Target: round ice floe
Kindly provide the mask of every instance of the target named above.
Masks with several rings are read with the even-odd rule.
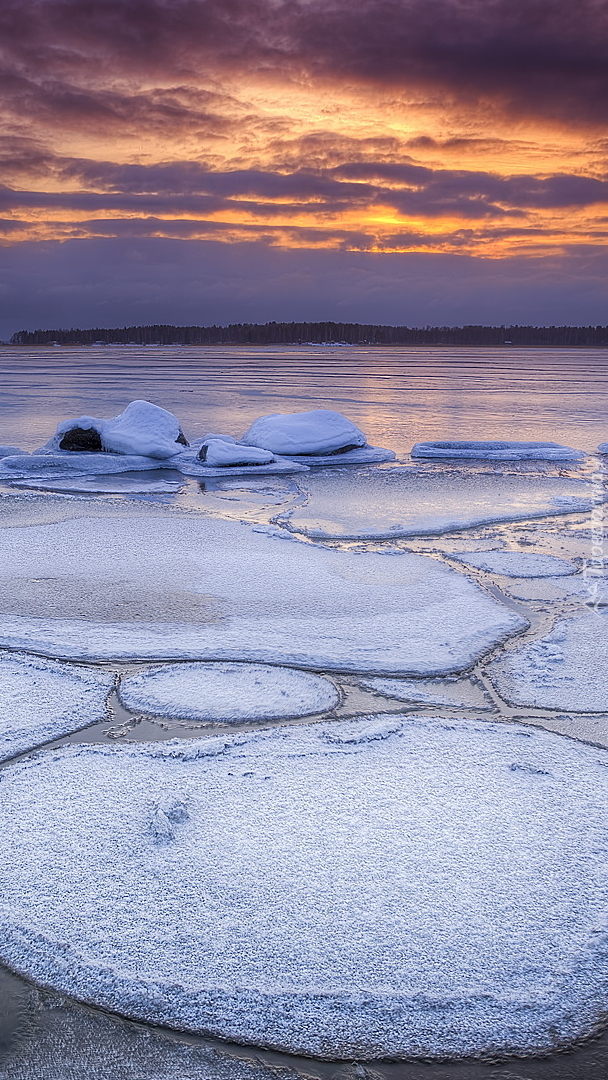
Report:
[[[113,686],[114,673],[100,672],[69,664],[49,661],[17,653],[0,653],[0,760],[11,757],[43,743],[104,719],[106,698]]]
[[[291,414],[271,414],[258,418],[243,436],[242,444],[261,447],[281,455],[325,455],[340,454],[366,445],[366,437],[352,422],[338,412],[320,409]]]
[[[518,725],[390,716],[276,729],[211,739],[114,747],[65,747],[13,767],[3,780],[3,828],[0,837],[0,955],[9,965],[44,985],[143,1021],[338,1060],[540,1053],[592,1032],[605,1013],[608,973],[605,943],[608,752]]]
[[[328,711],[339,703],[339,695],[333,683],[324,678],[301,671],[276,666],[210,662],[165,666],[124,679],[120,688],[120,698],[129,709],[154,715],[203,721],[239,721],[297,717]]]
[[[551,442],[499,441],[460,440],[456,441],[429,441],[415,444],[410,455],[415,458],[459,458],[501,460],[581,460],[585,456],[583,452]]]
[[[516,578],[533,578],[565,576],[576,574],[577,569],[576,565],[570,561],[543,554],[526,552],[490,550],[482,552],[455,552],[452,557],[467,565],[504,576]]]
[[[488,674],[501,695],[508,701],[518,705],[557,709],[567,709],[577,712],[608,712],[608,612],[603,608],[580,617],[566,619],[557,623],[549,634],[505,653],[488,666]]]

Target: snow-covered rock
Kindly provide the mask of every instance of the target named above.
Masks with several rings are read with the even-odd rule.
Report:
[[[452,557],[466,565],[504,576],[516,578],[540,578],[573,575],[577,570],[575,563],[553,556],[537,553],[513,551],[490,550],[481,552],[454,552]]]
[[[74,452],[98,452],[103,451],[119,454],[165,459],[175,455],[188,445],[178,420],[173,414],[147,401],[135,400],[130,403],[122,413],[108,420],[85,416],[61,422],[54,437],[46,444],[46,449]]]
[[[454,459],[459,458],[497,460],[533,460],[556,461],[581,461],[586,455],[581,451],[551,442],[456,440],[454,441],[431,441],[416,443],[411,450],[412,458]]]
[[[577,712],[608,712],[608,612],[603,608],[584,615],[558,621],[549,634],[529,643],[507,651],[488,666],[487,673],[501,696],[511,704],[551,709],[567,709]]]
[[[396,467],[382,470],[320,470],[298,479],[298,485],[306,497],[306,502],[281,518],[280,523],[289,529],[313,538],[374,539],[442,534],[483,524],[522,520],[590,510],[594,507],[595,491],[593,485],[583,480],[543,475],[500,475],[470,471],[461,467],[431,473],[419,468]]]
[[[254,447],[243,446],[218,438],[208,438],[202,444],[197,454],[198,460],[210,466],[219,467],[249,466],[266,465],[274,461],[274,456],[272,452]]]
[[[126,678],[121,682],[119,694],[124,704],[134,712],[143,712],[153,715],[202,721],[235,722],[253,720],[299,717],[329,711],[339,703],[340,695],[330,680],[305,672],[278,666],[235,663],[194,663],[164,666]]]
[[[351,553],[297,543],[284,543],[235,522],[185,514],[156,515],[152,506],[148,515],[89,518],[0,530],[0,644],[57,656],[100,659],[113,657],[242,661],[375,674],[441,675],[466,669],[492,647],[525,627],[526,621],[480,589],[464,575],[424,556],[405,554],[389,559],[373,553]],[[32,578],[49,578],[54,586],[53,616],[45,616],[45,608],[28,607]],[[13,602],[3,609],[4,582],[11,583]],[[86,584],[97,599],[92,606]]]
[[[47,741],[52,740],[104,719],[106,698],[112,688],[114,677],[112,673],[96,671],[79,666],[45,660],[22,654],[0,652],[0,760],[12,757]]]
[[[303,455],[332,455],[366,446],[366,437],[354,424],[340,413],[330,410],[321,409],[289,414],[274,413],[258,418],[250,427],[241,440],[242,444],[260,447],[284,456]]]
[[[274,729],[205,739],[124,746],[63,747],[14,765],[2,778],[3,826],[0,835],[0,958],[39,984],[138,1020],[308,1055],[347,1060],[544,1053],[591,1033],[604,1017],[608,984],[608,955],[605,944],[608,752],[551,734],[515,724],[393,716]]]

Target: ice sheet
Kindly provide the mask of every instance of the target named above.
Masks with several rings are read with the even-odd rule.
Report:
[[[403,536],[434,535],[488,523],[521,520],[592,509],[594,493],[592,486],[581,480],[534,474],[469,473],[447,468],[432,473],[421,469],[388,468],[383,470],[359,469],[354,471],[335,469],[300,478],[298,484],[307,496],[307,504],[281,520],[288,528],[312,537],[377,539]]]
[[[527,626],[525,620],[490,597],[464,576],[428,557],[406,554],[390,559],[371,553],[347,553],[299,543],[283,543],[238,523],[185,514],[156,515],[74,519],[55,524],[0,530],[0,644],[64,657],[223,660],[281,663],[289,666],[379,674],[442,675],[466,669],[495,644]],[[47,580],[42,594],[33,596],[31,579]],[[11,589],[9,606],[5,603],[4,586]]]
[[[367,446],[342,453],[325,455],[321,454],[309,455],[297,455],[297,461],[312,467],[349,465],[354,464],[365,464],[382,463],[394,460],[396,456],[393,451],[384,448]]]
[[[32,1021],[26,1017],[12,1045],[4,1045],[0,1065],[0,1080],[312,1080],[310,1074],[271,1064],[264,1064],[258,1051],[226,1047],[208,1042],[189,1042],[168,1032],[127,1023],[106,1013],[84,1008],[64,997],[47,992],[36,994],[40,1002]],[[357,1080],[356,1074],[347,1074],[335,1080]]]
[[[461,440],[459,441],[436,441],[420,442],[414,445],[411,452],[413,458],[455,459],[460,458],[504,461],[515,460],[544,460],[548,461],[581,460],[586,456],[584,452],[552,442],[492,441]]]
[[[448,680],[387,679],[379,678],[359,680],[362,687],[401,701],[416,704],[472,708],[483,711],[492,708],[492,702],[484,692],[482,687],[468,679]]]
[[[0,843],[0,956],[15,969],[68,994],[139,1019],[307,1054],[346,1059],[546,1052],[591,1031],[604,1015],[608,980],[608,957],[605,946],[608,752],[517,724],[393,717],[291,727],[203,740],[125,747],[64,747],[13,767],[2,780],[4,820]]]
[[[568,709],[577,712],[608,712],[608,613],[603,610],[559,621],[548,635],[521,647],[509,650],[488,666],[488,674],[501,696],[513,704],[551,709]]]
[[[126,678],[120,684],[119,697],[132,712],[140,711],[153,715],[202,721],[220,721],[229,722],[296,717],[326,712],[338,705],[340,695],[331,681],[309,673],[277,666],[234,663],[196,663],[164,666]]]
[[[0,652],[0,760],[4,760],[39,745],[105,718],[105,702],[114,682],[113,673],[95,671],[84,667],[50,661],[20,654]]]
[[[535,553],[512,551],[491,550],[480,552],[454,552],[452,557],[465,564],[474,567],[493,573],[515,578],[538,578],[563,576],[576,574],[577,566],[572,562],[552,556]]]
[[[534,579],[516,579],[508,582],[504,588],[512,598],[528,601],[550,601],[579,600],[583,604],[593,605],[598,604],[603,605],[608,604],[608,581],[606,576],[602,576],[577,574],[573,577],[566,577]]]

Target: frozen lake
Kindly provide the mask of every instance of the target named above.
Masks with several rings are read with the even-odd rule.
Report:
[[[608,350],[576,349],[501,349],[295,346],[289,347],[0,347],[0,442],[32,450],[46,442],[60,420],[85,413],[106,417],[118,413],[134,398],[145,398],[178,415],[189,437],[208,431],[228,431],[240,436],[258,415],[327,407],[344,413],[366,432],[370,442],[406,454],[415,442],[436,439],[490,439],[551,440],[591,452],[608,437]]]
[[[115,415],[136,398],[172,411],[190,442],[213,430],[240,438],[259,416],[328,408],[344,414],[397,460],[360,465],[324,458],[328,466],[272,474],[204,476],[159,459],[120,473],[121,454],[74,454],[66,468],[43,456],[0,469],[0,776],[5,822],[0,839],[0,959],[24,978],[0,967],[0,1080],[184,1080],[395,1080],[604,1079],[608,1038],[555,1055],[604,1023],[608,973],[602,935],[608,842],[604,818],[608,756],[608,594],[604,574],[604,466],[594,450],[608,439],[608,350],[298,347],[161,347],[21,348],[0,346],[0,443],[34,451],[69,417]],[[414,443],[442,440],[552,441],[592,454],[580,460],[418,460],[409,456]],[[482,1061],[498,1047],[506,1061]]]

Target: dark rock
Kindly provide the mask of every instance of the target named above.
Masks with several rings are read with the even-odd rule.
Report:
[[[187,447],[190,445],[182,431],[180,430],[179,434],[175,441],[179,444]]]
[[[94,428],[86,428],[75,427],[65,432],[59,445],[60,450],[80,452],[100,452],[103,450],[100,433]]]

